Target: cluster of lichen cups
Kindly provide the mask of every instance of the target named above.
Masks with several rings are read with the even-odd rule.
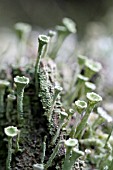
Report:
[[[84,160],[91,151],[86,149],[82,150],[79,144],[89,145],[92,143],[103,147],[107,147],[108,142],[111,135],[111,132],[108,137],[105,137],[105,141],[104,145],[100,140],[92,138],[87,139],[83,138],[85,132],[85,128],[87,132],[88,120],[92,111],[98,103],[102,101],[102,97],[95,93],[96,85],[90,81],[93,75],[97,74],[101,69],[102,67],[100,63],[94,61],[89,59],[85,56],[79,55],[78,60],[79,69],[77,79],[75,75],[75,79],[70,83],[77,86],[69,89],[65,95],[61,98],[65,99],[64,106],[66,106],[66,110],[60,111],[59,118],[59,125],[50,143],[54,148],[52,153],[46,163],[44,163],[45,156],[46,152],[46,136],[44,140],[42,152],[41,162],[33,165],[33,170],[45,170],[52,166],[53,161],[58,153],[59,149],[63,144],[64,148],[64,158],[62,162],[62,170],[72,170],[75,163],[80,157]],[[39,74],[41,59],[45,57],[45,55],[49,55],[54,60],[57,53],[60,47],[66,37],[70,33],[76,33],[75,23],[71,20],[66,17],[63,21],[63,25],[56,27],[58,39],[58,43],[54,51],[50,50],[51,39],[56,36],[56,32],[52,31],[49,31],[48,36],[44,35],[39,35],[38,40],[39,45],[38,48],[38,55],[36,61],[34,72],[36,97],[39,98]],[[8,154],[6,162],[6,170],[11,170],[12,148],[12,138],[16,136],[16,145],[15,152],[18,152],[19,148],[19,140],[20,134],[23,129],[24,120],[23,105],[24,99],[23,101],[24,91],[25,87],[29,84],[29,78],[22,76],[23,77],[17,76],[13,79],[17,89],[16,91],[17,97],[17,113],[18,127],[10,126],[4,129],[4,131],[8,138]],[[56,101],[60,93],[62,92],[63,88],[58,85],[54,85],[54,92],[51,102],[50,100],[51,107],[47,117],[48,122],[51,124],[53,111]],[[96,118],[91,128],[94,130],[103,122],[105,118],[111,121],[113,120],[105,113],[101,115],[102,111],[101,106],[97,109],[99,116],[98,122]],[[0,99],[0,109],[2,113],[4,109],[3,97],[4,99],[5,87],[9,86],[9,82],[5,81],[0,81],[0,90],[1,94]],[[11,107],[12,101],[16,99],[16,96],[12,93],[8,95],[6,114],[6,118],[10,122],[10,114],[9,112]],[[26,42],[27,34],[25,30],[25,34],[23,28],[20,28],[24,25],[20,24],[15,26],[18,36],[22,42],[25,40]],[[69,122],[76,112],[80,118],[79,122],[75,123],[70,129]],[[64,131],[66,134],[66,139],[59,140],[60,131]],[[26,29],[30,32],[30,27],[27,25]],[[84,74],[82,76],[81,71],[84,70]],[[71,109],[68,108],[71,107]],[[77,116],[74,117],[77,118]]]
[[[77,139],[78,138],[80,138],[83,134],[83,130],[85,127],[87,123],[88,118],[91,112],[95,106],[98,102],[102,101],[102,98],[97,94],[93,92],[90,93],[87,93],[88,104],[84,101],[80,101],[80,100],[75,102],[76,107],[79,114],[82,114],[84,111],[84,115],[81,121],[77,127],[78,128],[73,127],[69,135],[70,135],[71,138],[64,140],[59,141],[55,148],[54,148],[53,152],[50,157],[48,161],[45,165],[41,164],[37,164],[33,165],[34,170],[38,169],[38,170],[42,169],[46,169],[52,165],[52,162],[56,155],[61,144],[63,143],[66,150],[64,161],[62,168],[63,170],[68,169],[66,170],[71,170],[77,158],[81,157],[79,156],[84,156],[85,152],[80,151],[79,148],[79,143]],[[69,115],[65,112],[61,112],[60,115],[60,123],[56,133],[51,143],[54,145],[60,133],[60,129],[63,127],[65,130],[66,124],[68,121],[68,117]],[[79,80],[78,87],[80,87],[81,82],[85,82],[88,81],[89,78],[86,77],[82,75],[80,75],[78,76]],[[51,110],[53,110],[54,104],[54,103],[56,100],[58,94],[62,89],[57,88],[53,100]],[[89,82],[87,82],[86,86],[89,91],[91,91],[91,89],[95,89],[95,85],[93,83]],[[49,121],[50,121],[52,116],[51,113],[53,112],[50,112]],[[40,61],[39,60],[37,65],[38,65]],[[74,99],[76,96],[73,97],[73,98]],[[71,103],[73,101],[72,99]],[[66,123],[63,122],[67,121],[66,122]],[[93,73],[94,75],[94,70]],[[86,91],[88,92],[88,90]]]
[[[24,90],[25,86],[29,83],[29,78],[22,76],[24,77],[16,76],[14,79],[14,81],[17,87],[17,114],[18,126],[21,127],[23,126],[23,118],[24,120],[23,116],[24,118],[23,113],[23,102]],[[18,152],[19,150],[19,144],[20,130],[17,129],[17,127],[11,126],[8,127],[4,129],[5,133],[8,137],[8,156],[6,162],[6,169],[9,170],[11,169],[10,166],[11,161],[12,157],[12,138],[15,136],[17,136],[16,142],[16,146],[15,151]],[[10,100],[15,100],[15,96],[10,94],[10,96],[8,94],[8,99],[9,97],[12,99]],[[7,111],[6,114],[7,119],[11,117],[10,116],[7,112],[9,111]],[[9,106],[9,99],[8,101],[8,108],[6,109],[8,110]]]

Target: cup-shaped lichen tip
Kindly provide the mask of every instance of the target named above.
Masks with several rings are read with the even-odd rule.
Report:
[[[57,85],[55,85],[54,90],[55,88],[55,92],[60,93],[63,89],[61,86]]]
[[[78,112],[81,113],[87,108],[87,103],[85,101],[81,100],[77,100],[76,102],[75,100],[75,106]]]
[[[43,164],[37,164],[39,163],[33,165],[33,170],[44,170],[44,168]]]
[[[66,118],[67,116],[68,118],[68,114],[66,112],[62,111],[61,113],[60,111],[60,115],[62,120]]]
[[[102,68],[102,67],[101,63],[93,61],[93,60],[88,59],[87,61],[86,59],[85,66],[87,67],[91,70],[95,72],[95,73],[100,71]]]
[[[27,37],[31,31],[31,25],[30,25],[26,23],[18,22],[20,23],[16,23],[14,27],[16,31],[19,38],[23,38],[21,37],[26,34]]]
[[[5,134],[9,137],[12,137],[17,136],[18,132],[18,131],[17,127],[11,126],[4,128],[4,130]]]
[[[93,92],[89,92],[91,93],[87,93],[86,96],[90,103],[95,104],[102,101],[102,97],[99,95]]]
[[[68,147],[74,147],[78,144],[78,140],[76,139],[69,138],[69,139],[64,141],[65,146]]]
[[[77,157],[84,156],[84,152],[79,150],[75,147],[72,149],[72,153],[73,152],[79,156]]]
[[[77,57],[78,61],[79,66],[80,65],[84,65],[87,59],[87,57],[82,55],[78,55],[78,59]]]
[[[72,19],[68,18],[63,18],[63,22],[62,20],[64,26],[65,26],[70,33],[76,33],[76,25],[74,21]]]
[[[15,24],[15,29],[20,30],[24,31],[23,30],[26,32],[29,32],[31,29],[31,25],[27,24],[28,23],[19,22]]]
[[[102,107],[98,107],[97,110],[98,114],[108,122],[112,122],[113,120],[113,119]]]
[[[50,37],[45,35],[39,35],[38,40],[41,45],[45,45],[49,43],[49,41]]]
[[[25,77],[26,76],[19,77],[21,76],[17,76],[14,78],[14,82],[17,84],[21,84],[26,85],[29,83],[29,78]]]
[[[48,35],[50,37],[52,37],[56,35],[56,32],[52,30],[49,30]]]
[[[75,113],[74,109],[70,108],[68,114],[69,115],[73,115]]]
[[[56,31],[59,33],[66,33],[67,31],[66,27],[64,26],[57,25],[56,27]]]
[[[79,76],[77,76],[80,82],[81,81],[85,81],[83,82],[88,81],[89,78],[80,74],[77,75]]]
[[[96,89],[96,85],[93,83],[89,82],[85,82],[85,87],[91,90],[95,90]]]
[[[9,81],[5,80],[0,80],[0,88],[4,87],[2,88],[9,86],[10,82],[9,84]]]
[[[10,94],[6,97],[8,97],[8,100],[12,100],[12,101],[16,99],[16,96],[12,94]]]
[[[87,155],[91,154],[91,150],[89,149],[85,149],[85,154]]]

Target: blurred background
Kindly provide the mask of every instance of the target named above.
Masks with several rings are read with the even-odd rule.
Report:
[[[78,34],[81,39],[85,31],[87,24],[92,21],[101,21],[105,22],[105,18],[108,14],[112,10],[113,2],[112,0],[0,0],[0,26],[3,27],[12,27],[14,23],[19,22],[26,22],[32,25],[33,26],[39,26],[45,29],[48,28],[53,27],[61,21],[63,17],[69,17],[76,21],[78,29]]]

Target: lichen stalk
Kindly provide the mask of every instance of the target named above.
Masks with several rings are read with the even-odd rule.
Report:
[[[12,138],[10,137],[8,137],[8,155],[6,161],[6,170],[11,170],[11,166],[10,166],[12,158]]]
[[[72,167],[76,161],[80,156],[84,156],[84,152],[80,151],[76,148],[73,148],[72,150],[72,154],[70,160],[69,166],[69,170],[73,170]]]
[[[52,52],[50,56],[52,59],[56,59],[54,58],[56,57],[58,52],[66,37],[71,33],[76,33],[76,25],[74,21],[69,18],[63,18],[62,23],[62,25],[60,25],[56,26],[57,34],[58,38],[57,39],[57,44]]]
[[[2,114],[4,111],[4,101],[5,89],[1,89],[3,90],[0,89],[0,111]]]
[[[6,170],[11,170],[10,163],[11,165],[12,157],[12,138],[18,134],[18,130],[17,127],[11,126],[10,126],[4,129],[5,134],[8,136],[8,155],[6,161]]]
[[[62,141],[58,142],[58,143],[55,147],[52,154],[51,155],[49,159],[45,165],[44,169],[45,167],[45,170],[47,170],[48,167],[52,166],[52,162],[56,155],[57,155],[60,145],[61,143],[62,145]]]
[[[76,99],[77,97],[77,99],[81,97],[84,92],[84,85],[87,80],[88,82],[88,77],[86,77],[80,74],[78,74],[77,78],[76,89],[72,92],[74,93],[70,94],[69,98],[67,98],[68,102],[68,105],[71,105],[73,103],[74,99]]]
[[[17,114],[18,124],[21,125],[23,124],[23,120],[24,118],[23,115],[24,117],[23,112],[23,99],[25,86],[29,83],[29,78],[22,76],[24,77],[16,76],[14,79],[14,81],[17,87]]]
[[[18,48],[18,52],[17,61],[16,60],[17,63],[15,64],[19,65],[23,56],[25,53],[27,45],[27,41],[32,28],[30,27],[32,26],[26,23],[19,22],[17,23],[16,23],[14,27],[18,40],[17,44]]]
[[[53,98],[51,104],[51,106],[49,114],[49,122],[51,122],[53,109],[54,109],[55,103],[59,94],[62,90],[62,87],[56,85],[55,88],[55,90]]]
[[[77,127],[75,134],[75,136],[73,137],[77,138],[78,138],[78,137],[81,133],[85,127],[86,124],[89,116],[93,108],[91,108],[93,107],[89,105],[87,108],[87,109],[84,116],[81,121]]]
[[[3,113],[4,111],[4,99],[5,91],[6,87],[8,87],[10,83],[6,80],[0,80],[0,113]],[[1,118],[3,115],[0,115]]]
[[[15,152],[21,151],[19,144],[20,138],[20,130],[18,130],[18,132],[16,140],[16,145]]]
[[[63,170],[68,169],[66,170],[70,170],[69,162],[71,162],[69,160],[70,156],[71,148],[69,148],[66,150],[66,154],[64,162],[62,169]]]
[[[24,89],[18,88],[17,89],[17,111],[19,123],[22,121],[23,121],[23,99],[24,93]]]
[[[53,136],[52,144],[54,145],[60,133],[60,131],[64,123],[64,119],[69,116],[68,115],[66,112],[61,112],[60,116],[61,115],[60,123],[59,121],[59,126],[54,137]]]
[[[62,170],[71,170],[70,167],[70,157],[72,153],[72,149],[78,145],[78,140],[77,139],[73,139],[69,138],[68,140],[64,141],[64,144],[66,148],[66,152],[64,162],[62,166]]]
[[[46,140],[47,136],[45,136],[44,139],[42,148],[43,150],[41,161],[41,165],[42,163],[43,165],[45,156],[46,148]]]
[[[35,84],[37,92],[38,92],[38,75],[39,69],[41,58],[41,56],[43,45],[39,43],[38,51],[38,55],[35,66]]]
[[[41,59],[41,57],[44,52],[43,50],[46,50],[46,48],[43,49],[44,45],[47,45],[49,41],[49,37],[48,37],[44,35],[40,35],[38,39],[39,46],[38,47],[38,55],[36,60],[35,69],[35,82],[36,94],[38,95],[39,84],[38,80],[39,78],[38,73],[39,75],[39,70]]]
[[[13,94],[9,94],[7,97],[7,101],[6,112],[6,118],[10,123],[11,121],[10,112],[12,111],[13,107],[13,102],[16,98],[17,97]]]

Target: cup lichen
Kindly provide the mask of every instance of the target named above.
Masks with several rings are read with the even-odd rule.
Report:
[[[23,117],[24,119],[23,114],[23,102],[24,90],[26,86],[27,84],[28,86],[29,80],[30,79],[24,76],[20,77],[21,76],[16,76],[14,79],[14,81],[17,87],[17,116],[18,122],[20,125],[23,121]]]
[[[8,155],[6,161],[6,170],[11,170],[11,164],[10,166],[12,159],[12,138],[16,136],[17,136],[18,132],[18,131],[17,127],[11,126],[4,128],[4,131],[5,133],[8,137]]]

